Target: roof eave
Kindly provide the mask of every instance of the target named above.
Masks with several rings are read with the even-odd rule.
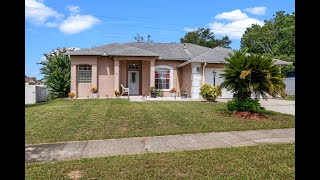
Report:
[[[123,56],[127,56],[134,57],[132,56],[141,57],[161,57],[158,55],[122,55],[110,54],[106,56],[117,56],[115,57]]]

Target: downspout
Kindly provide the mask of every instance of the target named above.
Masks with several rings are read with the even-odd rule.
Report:
[[[202,76],[202,86],[204,83],[204,77],[205,67],[207,64],[207,63],[206,61],[203,67]]]

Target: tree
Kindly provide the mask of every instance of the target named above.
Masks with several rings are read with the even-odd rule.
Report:
[[[239,104],[249,103],[254,104],[254,107],[258,106],[258,99],[260,96],[265,99],[268,99],[268,95],[271,95],[273,97],[284,96],[284,88],[285,90],[284,78],[280,71],[279,65],[274,64],[274,60],[272,58],[260,55],[253,54],[247,55],[247,49],[239,51],[234,51],[234,53],[225,58],[228,63],[226,65],[226,69],[222,75],[220,76],[224,78],[224,82],[222,82],[221,86],[234,93],[233,98],[235,101],[231,103],[236,103],[237,107],[243,108]],[[256,99],[255,101],[251,99],[252,93]],[[253,111],[257,110],[257,108],[253,108]]]
[[[295,60],[295,13],[289,14],[285,14],[285,11],[277,11],[274,17],[269,20],[264,20],[265,24],[262,26],[255,24],[248,28],[246,30],[241,40],[241,49],[248,49],[248,53],[265,54],[271,54],[274,58],[281,57],[282,60],[293,61]]]
[[[49,53],[44,55],[47,59],[37,64],[44,66],[40,68],[41,75],[42,74],[44,74],[44,78],[46,86],[48,86],[51,90],[55,97],[67,97],[68,94],[70,90],[71,67],[70,58],[62,53],[69,51],[73,51],[75,49],[73,48],[58,48]]]
[[[185,37],[180,38],[180,42],[183,43],[189,43],[196,44],[198,45],[207,47],[212,48],[219,46],[221,47],[230,48],[231,41],[228,36],[223,37],[221,40],[215,38],[214,33],[209,30],[211,29],[207,28],[208,29],[202,28],[198,28],[198,29],[191,32],[186,33],[184,36]]]
[[[135,35],[134,38],[137,42],[143,42],[145,38],[144,37],[139,35],[138,33],[136,37]],[[147,35],[147,42],[148,42],[152,43],[153,41],[151,39],[151,35]]]

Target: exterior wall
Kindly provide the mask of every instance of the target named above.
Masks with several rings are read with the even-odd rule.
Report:
[[[180,64],[184,62],[181,61],[169,60],[156,60],[155,62],[155,66],[162,65],[164,65],[169,66],[173,68],[173,88],[177,88],[176,89],[178,93],[180,90],[180,82],[179,75],[181,75],[180,70],[176,67]],[[170,92],[168,91],[164,91],[163,90],[162,95],[166,97],[166,96],[170,96]],[[190,77],[189,78],[190,80]]]
[[[106,57],[99,57],[98,60],[98,91],[99,97],[107,97],[105,96],[111,97],[115,96],[114,93],[114,62],[112,58]]]
[[[81,98],[82,97],[90,97],[91,95],[90,87],[97,86],[99,89],[97,81],[98,80],[97,69],[97,56],[71,56],[71,79],[71,86],[72,88],[77,87],[76,92],[76,96]],[[76,79],[73,77],[77,77],[78,67],[79,64],[87,64],[92,65],[92,83],[78,83],[78,80],[74,81]],[[74,68],[76,68],[76,71],[72,70]]]
[[[191,98],[191,65],[190,63],[182,67],[181,68],[181,80],[182,80],[181,84],[181,88],[187,89],[186,90],[189,98],[190,96]]]
[[[148,95],[151,93],[149,92],[150,86],[150,61],[142,61],[141,71],[142,77],[141,81],[142,87],[142,95]]]

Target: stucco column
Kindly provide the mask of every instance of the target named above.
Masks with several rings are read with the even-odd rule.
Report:
[[[156,86],[155,85],[155,60],[151,60],[150,63],[150,87]]]
[[[72,91],[76,92],[76,94],[77,96],[77,94],[76,90],[77,92],[77,65],[75,64],[71,64],[71,78],[70,91]]]
[[[191,63],[191,84],[192,82],[191,87],[191,99],[199,99],[200,95],[199,97],[200,89],[201,75],[200,71],[201,67],[201,63]]]
[[[114,60],[114,87],[115,91],[119,91],[120,80],[119,79],[119,69],[120,65],[119,60]]]
[[[93,86],[98,87],[97,78],[97,64],[93,64],[92,67],[92,86],[95,87]]]

